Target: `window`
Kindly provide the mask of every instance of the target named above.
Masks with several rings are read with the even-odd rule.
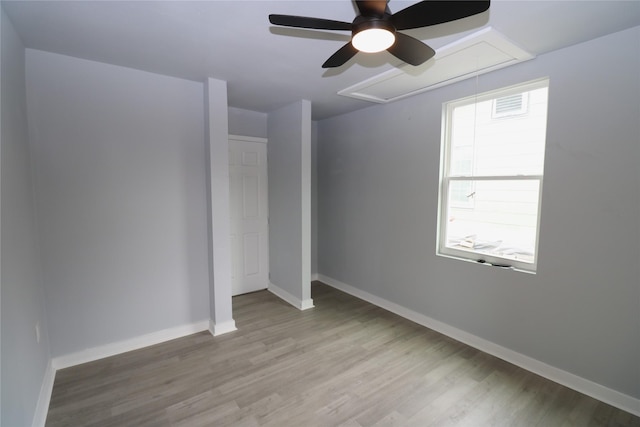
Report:
[[[445,103],[443,110],[444,120],[441,171],[438,254],[514,268],[535,273],[537,262],[537,252],[547,116],[548,80],[544,79]]]

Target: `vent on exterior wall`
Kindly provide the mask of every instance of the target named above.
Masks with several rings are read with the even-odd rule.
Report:
[[[493,108],[492,117],[497,118],[518,115],[525,114],[527,111],[528,103],[527,92],[494,99]]]
[[[515,45],[490,26],[437,50],[436,54],[432,59],[417,67],[406,65],[383,73],[339,91],[339,95],[380,103],[387,103],[424,92],[433,89],[530,59],[535,56]]]

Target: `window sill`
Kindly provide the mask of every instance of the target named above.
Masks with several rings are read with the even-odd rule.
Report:
[[[503,264],[498,261],[494,262],[490,261],[478,260],[471,259],[464,257],[437,251],[435,255],[442,257],[466,262],[481,266],[489,267],[493,267],[497,269],[502,270],[512,271],[534,275],[536,274],[536,270],[530,270],[515,266],[511,265],[506,265],[507,260],[505,260],[505,264]]]

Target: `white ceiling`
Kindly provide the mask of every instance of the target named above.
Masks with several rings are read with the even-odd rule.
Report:
[[[246,0],[222,1],[1,1],[3,7],[27,47],[199,81],[211,77],[228,81],[230,106],[257,111],[267,112],[300,99],[312,100],[313,119],[320,119],[373,105],[367,102],[339,96],[338,91],[396,66],[400,63],[388,53],[360,54],[340,68],[325,70],[320,66],[330,55],[349,40],[349,33],[273,27],[267,20],[270,13],[311,16],[351,22],[356,14],[354,3],[349,0],[250,1]],[[483,27],[491,26],[529,52],[538,55],[628,28],[640,25],[640,1],[550,1],[494,0],[488,12],[458,21],[406,32],[437,49]],[[417,1],[390,0],[390,10],[395,13]]]

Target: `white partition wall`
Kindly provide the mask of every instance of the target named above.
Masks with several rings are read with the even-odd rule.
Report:
[[[205,83],[205,145],[206,149],[208,238],[209,254],[210,320],[210,331],[215,336],[235,330],[235,323],[232,317],[232,309],[231,258],[229,202],[229,173],[227,91],[226,82],[210,78]]]
[[[311,105],[309,101],[302,100],[270,113],[268,117],[268,171],[269,191],[270,279],[269,290],[301,310],[313,307],[310,288],[311,270]]]

